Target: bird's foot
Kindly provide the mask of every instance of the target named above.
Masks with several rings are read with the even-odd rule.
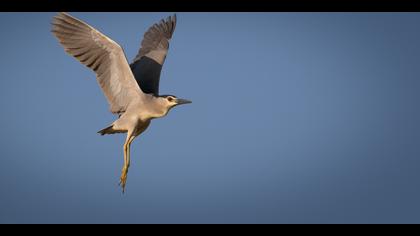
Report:
[[[125,188],[127,179],[128,168],[124,167],[122,170],[122,174],[121,175],[119,184],[122,188],[122,192],[124,193],[125,192]]]

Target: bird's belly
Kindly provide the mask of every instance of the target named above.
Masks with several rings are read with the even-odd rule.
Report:
[[[117,120],[113,123],[114,127],[114,129],[119,130],[143,130],[148,126],[150,122],[150,118],[144,117],[139,116],[141,115],[135,114],[129,114],[125,113]]]

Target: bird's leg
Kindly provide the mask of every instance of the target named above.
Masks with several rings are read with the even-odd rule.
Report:
[[[127,166],[129,169],[131,161],[130,154],[130,148],[131,144],[135,137],[134,135],[130,137],[128,141],[127,157]]]
[[[124,194],[125,188],[127,177],[128,170],[130,163],[129,151],[130,145],[131,133],[128,133],[127,136],[126,140],[124,144],[124,164],[121,175],[119,184],[122,188]]]

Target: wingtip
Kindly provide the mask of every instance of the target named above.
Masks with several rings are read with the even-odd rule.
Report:
[[[69,15],[65,13],[67,12],[57,12],[57,14],[53,17],[57,17]]]
[[[74,19],[76,17],[74,17],[68,13],[66,12],[57,12],[57,14],[53,17],[58,18],[60,18],[65,19],[70,18]]]
[[[176,22],[176,13],[174,13],[174,14],[167,17],[166,17],[165,21],[168,22]]]
[[[175,30],[177,22],[177,16],[175,12],[174,15],[173,15],[171,20],[172,22],[172,35]]]
[[[57,12],[57,14],[53,16],[53,18],[52,23],[56,22],[61,19],[62,20],[67,18],[65,17],[71,17],[70,15],[65,12]]]

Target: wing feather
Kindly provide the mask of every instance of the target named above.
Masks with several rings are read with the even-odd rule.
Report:
[[[166,20],[161,20],[160,22],[153,25],[147,30],[143,37],[140,48],[132,64],[141,59],[141,57],[146,56],[156,61],[161,65],[163,65],[165,59],[169,48],[169,42],[172,37],[176,24],[176,15],[166,17]]]
[[[96,74],[97,80],[107,99],[112,113],[121,113],[125,111],[132,100],[136,98],[144,95],[139,86],[136,82],[121,46],[94,28],[82,21],[77,19],[66,13],[60,13],[54,17],[52,24],[52,32],[57,38],[64,48],[66,52],[78,59],[81,63],[93,70]]]
[[[163,19],[149,28],[145,33],[139,51],[130,66],[137,82],[144,93],[151,94],[158,96],[159,92],[160,73],[169,49],[169,42],[174,32],[176,25],[176,15],[167,17],[164,21]]]

